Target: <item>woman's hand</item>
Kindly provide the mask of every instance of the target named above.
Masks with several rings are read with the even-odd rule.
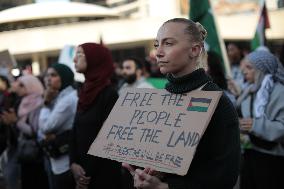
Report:
[[[73,163],[72,162],[71,169],[71,170],[73,174],[76,184],[76,189],[87,189],[90,182],[91,177],[86,177],[85,174],[86,174],[84,170],[79,164]]]
[[[253,119],[251,118],[241,118],[243,119],[239,119],[240,124],[240,128],[241,132],[249,132],[252,128],[253,123]]]
[[[134,168],[130,165],[126,163],[123,163],[122,166],[127,169],[133,177],[134,181],[134,187],[138,188],[139,189],[168,189],[168,185],[165,183],[161,182],[161,180],[155,175],[160,175],[158,172],[150,168],[145,168],[144,170],[138,169],[134,170]]]
[[[3,122],[7,125],[12,125],[16,123],[18,119],[18,118],[14,109],[12,108],[10,109],[8,110],[10,111],[3,111],[1,115],[1,118]]]
[[[59,92],[58,90],[53,89],[49,87],[45,90],[44,97],[44,101],[45,105],[47,105],[51,103],[57,96]]]
[[[46,134],[45,137],[45,141],[48,142],[52,141],[56,139],[56,135],[54,134]]]
[[[161,182],[161,181],[158,177],[154,176],[151,175],[147,173],[148,171],[146,167],[144,170],[138,169],[135,170],[134,183],[134,187],[144,189],[169,189],[168,186],[168,184]]]

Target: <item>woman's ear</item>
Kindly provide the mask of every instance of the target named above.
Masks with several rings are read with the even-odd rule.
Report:
[[[194,57],[197,57],[201,54],[202,50],[201,45],[197,44],[194,45],[190,48],[191,50],[192,59]]]

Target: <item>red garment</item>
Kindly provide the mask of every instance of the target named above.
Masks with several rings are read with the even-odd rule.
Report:
[[[87,109],[94,101],[101,90],[111,83],[110,80],[114,70],[114,67],[110,51],[105,47],[99,44],[93,43],[85,43],[78,46],[83,48],[87,64],[87,69],[85,73],[83,73],[85,76],[85,81],[83,85],[79,94],[78,111],[83,111]]]

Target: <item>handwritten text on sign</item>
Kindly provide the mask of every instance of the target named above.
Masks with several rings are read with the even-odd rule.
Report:
[[[100,157],[107,158],[143,167],[149,166],[159,171],[184,175],[186,174],[191,162],[198,144],[211,118],[222,92],[208,91],[195,91],[185,94],[174,94],[170,93],[165,90],[149,89],[125,89],[117,101],[108,118],[105,122],[96,139],[91,146],[88,153]]]

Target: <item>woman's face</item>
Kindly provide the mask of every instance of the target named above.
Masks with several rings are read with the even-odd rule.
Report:
[[[182,23],[176,23],[170,22],[165,24],[159,29],[154,45],[156,49],[156,55],[157,63],[159,67],[162,74],[172,73],[175,77],[179,77],[187,74],[193,72],[196,68],[196,63],[193,62],[193,57],[199,56],[200,48],[196,48],[196,44],[191,43],[188,36],[185,32],[186,25]]]
[[[6,91],[8,87],[7,86],[6,82],[0,78],[0,91]]]
[[[74,59],[75,66],[76,72],[80,73],[84,73],[85,72],[87,68],[87,64],[84,52],[82,47],[79,46],[77,49]]]
[[[244,76],[247,82],[252,83],[256,82],[255,81],[255,73],[256,71],[252,64],[246,59],[244,59],[241,63]]]
[[[55,90],[60,90],[61,86],[61,79],[57,72],[54,68],[48,68],[47,73],[45,78],[46,86],[47,87],[51,88]]]

